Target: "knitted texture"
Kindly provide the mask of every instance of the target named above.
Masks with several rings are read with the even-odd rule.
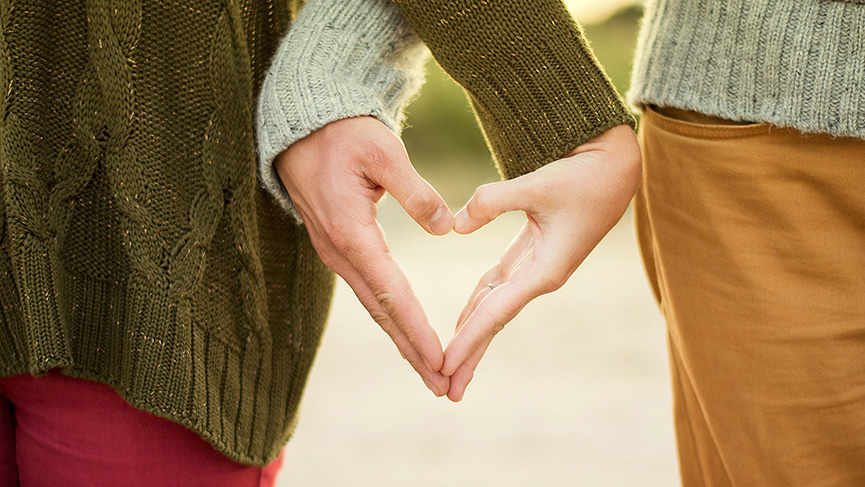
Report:
[[[445,71],[466,90],[502,176],[510,178],[530,172],[565,155],[581,144],[616,125],[636,123],[589,49],[582,31],[560,0],[470,0],[460,1],[394,0]]]
[[[264,79],[258,102],[256,122],[260,177],[264,186],[298,222],[302,222],[273,165],[275,156],[303,137],[333,121],[363,115],[376,117],[396,133],[400,133],[404,106],[422,85],[424,75],[423,68],[428,52],[391,0],[309,0],[281,44]]]
[[[301,4],[300,0],[191,0],[179,3],[150,0],[0,0],[0,227],[0,376],[43,372],[59,366],[69,375],[104,382],[117,390],[131,405],[191,428],[226,455],[242,463],[264,465],[276,457],[293,430],[300,399],[325,324],[334,277],[318,259],[304,229],[294,223],[257,182],[255,104],[266,71]],[[510,175],[529,169],[614,124],[631,120],[591,57],[564,7],[548,0],[500,0],[494,10],[479,0],[464,3],[471,25],[455,20],[451,36],[442,30],[442,12],[409,5],[404,12],[417,31],[432,40],[433,52],[451,73],[468,87],[495,149]]]
[[[257,184],[253,120],[254,99],[267,65],[300,5],[296,2],[263,0],[230,2],[203,0],[186,2],[82,0],[0,0],[0,184],[2,207],[0,255],[0,375],[41,372],[61,366],[69,375],[106,382],[136,407],[192,428],[232,459],[260,466],[276,456],[292,430],[301,393],[326,319],[333,277],[318,259],[306,236]]]
[[[767,122],[808,132],[865,138],[865,4],[861,1],[776,0],[651,0],[647,7],[640,35],[629,100],[637,108],[650,104],[688,109],[732,120]]]

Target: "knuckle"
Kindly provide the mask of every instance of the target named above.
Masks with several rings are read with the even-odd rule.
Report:
[[[322,231],[325,237],[340,254],[347,256],[352,255],[359,248],[365,246],[372,246],[374,242],[370,239],[368,234],[362,226],[350,222],[340,220],[322,223]]]
[[[385,310],[378,306],[373,305],[367,307],[370,316],[389,337],[397,344],[397,348],[401,348],[395,337],[399,334],[399,330],[392,316]]]
[[[382,329],[386,333],[390,335],[393,330],[393,323],[389,315],[385,312],[381,310],[369,310],[369,313],[372,318]]]
[[[440,207],[438,199],[428,191],[419,188],[409,195],[405,202],[405,208],[407,212],[421,218],[431,218]]]
[[[359,157],[364,161],[367,166],[379,171],[388,171],[392,169],[393,161],[393,155],[404,149],[400,140],[396,137],[388,137],[389,133],[384,135],[374,135],[369,137],[364,143],[359,145]]]
[[[385,291],[381,291],[374,294],[376,299],[376,300],[383,311],[388,317],[392,316],[395,307],[395,303],[396,299],[393,293]]]
[[[318,254],[322,262],[329,268],[335,271],[338,264],[339,260],[333,252],[329,250],[318,251]]]
[[[493,190],[489,184],[478,187],[472,199],[473,204],[472,206],[477,216],[488,216],[492,213],[493,207],[492,195]]]
[[[482,302],[478,307],[477,312],[482,314],[488,322],[487,329],[487,333],[494,336],[503,329],[507,323],[507,320],[502,317],[496,315],[488,310],[486,305]]]
[[[419,339],[419,335],[413,328],[409,327],[407,328],[403,328],[402,331],[409,343],[413,347],[418,348],[420,344]]]
[[[553,292],[559,289],[565,285],[569,278],[569,274],[556,270],[548,275],[548,277],[539,282],[537,286],[536,294],[540,295]]]
[[[567,192],[567,188],[561,187],[556,184],[550,184],[541,178],[535,177],[523,177],[519,181],[520,185],[519,189],[525,199],[529,201],[545,200],[558,193]],[[516,184],[517,180],[512,180],[512,184]],[[561,182],[565,182],[563,177]],[[531,174],[525,176],[531,176]]]
[[[456,334],[453,340],[457,340],[462,343],[462,346],[466,349],[470,351],[473,345],[473,344],[468,338],[461,334]]]
[[[552,284],[554,287],[554,291],[564,286],[567,282],[569,278],[568,274],[560,272],[552,278]]]
[[[635,189],[642,177],[642,158],[638,147],[636,150],[632,152],[630,156],[626,161],[627,176]]]
[[[378,167],[384,167],[388,165],[389,161],[389,155],[387,151],[377,139],[370,139],[359,147],[359,156],[370,165]]]
[[[553,292],[561,288],[565,284],[567,280],[558,276],[555,276],[543,284],[539,289],[540,293],[538,294],[545,294]]]
[[[323,224],[323,233],[337,251],[344,253],[350,244],[350,237],[340,228],[331,224]]]

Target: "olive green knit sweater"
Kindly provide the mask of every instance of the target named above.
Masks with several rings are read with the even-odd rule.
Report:
[[[230,458],[258,466],[275,458],[293,429],[298,403],[323,330],[334,277],[319,261],[304,232],[257,185],[253,113],[264,72],[301,5],[299,0],[191,0],[173,3],[153,0],[0,0],[0,349],[0,376],[62,368],[70,375],[108,383],[134,406],[192,428]],[[516,0],[441,2],[399,0],[397,4],[442,65],[467,89],[505,175],[514,176],[556,159],[580,143],[614,125],[632,120],[588,51],[577,28],[559,0]]]

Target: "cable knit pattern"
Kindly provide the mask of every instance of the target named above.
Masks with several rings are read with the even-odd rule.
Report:
[[[732,120],[767,122],[808,132],[865,138],[865,3],[860,1],[792,0],[652,0],[647,6],[639,41],[629,101],[638,108],[647,104],[688,109]]]
[[[256,103],[269,68],[292,70],[295,46],[274,57],[303,3],[299,0],[0,0],[0,287],[0,376],[61,369],[68,375],[103,382],[114,388],[133,406],[191,428],[229,458],[245,464],[263,465],[275,459],[295,428],[300,401],[325,325],[335,277],[317,257],[307,235],[258,183],[257,141],[266,140],[271,153],[303,134],[360,101],[365,110],[398,131],[401,105],[416,87],[419,45],[391,5],[381,0],[331,0],[331,15],[352,20],[344,24],[312,16],[309,41],[295,48],[314,65],[347,66],[346,71],[294,71],[313,78],[272,76],[267,108],[277,115],[256,134]],[[433,52],[459,79],[496,81],[471,85],[479,113],[495,113],[499,124],[509,119],[509,147],[523,148],[498,160],[552,161],[549,140],[564,148],[590,133],[571,127],[568,117],[592,121],[592,131],[628,118],[624,113],[596,122],[596,112],[567,112],[565,118],[535,118],[566,93],[557,88],[579,89],[588,111],[593,100],[619,100],[597,68],[582,64],[575,79],[568,64],[550,64],[557,58],[591,60],[578,36],[535,39],[536,31],[516,20],[508,35],[524,27],[535,57],[514,57],[513,38],[437,36]],[[492,32],[509,19],[501,13],[531,10],[556,25],[564,25],[567,10],[546,0],[498,0],[496,15],[475,9],[472,22]],[[402,11],[420,33],[440,29],[441,13],[412,8]],[[525,92],[512,73],[531,73],[538,58],[544,59],[544,90]],[[512,68],[496,75],[464,53],[473,51],[479,59],[496,59],[501,47]],[[353,38],[330,52],[326,46],[348,25]],[[312,89],[334,95],[310,104]],[[531,167],[521,163],[507,165],[509,175]],[[384,37],[378,29],[384,18],[394,30]],[[508,97],[511,90],[540,97]],[[543,141],[530,136],[536,128],[545,134]],[[520,104],[494,103],[498,96]],[[305,109],[297,120],[284,116]],[[270,128],[290,126],[288,133]],[[485,124],[488,135],[498,127]],[[464,3],[485,6],[485,0]]]
[[[243,463],[262,465],[275,458],[294,428],[300,398],[326,319],[333,276],[316,257],[308,240],[257,184],[253,105],[268,63],[302,3],[296,1],[244,0],[191,0],[186,2],[85,0],[78,1],[0,0],[0,159],[1,225],[0,243],[0,375],[64,369],[67,374],[110,384],[132,405],[191,428],[228,456]]]
[[[399,135],[403,116],[403,108],[423,83],[423,66],[428,52],[391,0],[309,0],[282,43],[264,80],[258,102],[257,131],[259,158],[259,172],[263,185],[298,222],[302,222],[291,201],[273,165],[275,156],[303,137],[333,121],[363,115],[376,117]]]

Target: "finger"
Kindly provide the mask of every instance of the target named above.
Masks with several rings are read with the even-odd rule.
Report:
[[[459,211],[455,218],[454,228],[458,233],[465,234],[470,233],[485,225],[505,212],[519,210],[531,211],[531,197],[527,190],[529,186],[530,179],[523,176],[514,179],[486,184],[478,188],[464,208]]]
[[[373,318],[392,339],[402,355],[422,377],[427,385],[439,397],[447,391],[448,379],[432,369],[431,363],[436,364],[436,371],[441,366],[443,355],[440,341],[434,331],[427,326],[428,358],[423,356],[418,350],[418,344],[407,336],[394,320],[381,306],[374,293],[358,270],[345,255],[346,249],[359,248],[380,252],[389,258],[387,246],[379,227],[375,224],[365,233],[373,239],[373,244],[365,244],[352,238],[346,239],[337,239],[338,247],[328,235],[335,236],[334,232],[326,233],[316,219],[307,219],[310,223],[307,227],[317,252],[331,269],[345,279],[358,298]],[[366,232],[355,231],[347,233],[359,236]],[[417,303],[421,316],[426,320],[423,311]],[[396,272],[401,273],[397,267]]]
[[[532,256],[536,239],[533,236],[532,224],[530,220],[506,250],[499,264],[488,270],[481,278],[463,310],[457,323],[456,330],[458,331],[467,317],[473,312],[477,305],[492,289],[489,285],[496,286],[508,279],[507,270],[519,269],[521,262]]]
[[[361,302],[373,318],[390,337],[399,350],[402,357],[407,360],[412,367],[420,376],[429,389],[437,396],[445,395],[449,389],[449,379],[439,372],[433,371],[418,351],[415,345],[395,323],[379,304],[374,293],[369,287],[359,273],[344,258],[342,263],[334,263],[335,271],[347,282]],[[434,340],[438,342],[437,335]]]
[[[473,378],[476,369],[489,346],[493,338],[491,337],[480,344],[465,362],[461,364],[450,378],[450,387],[447,394],[448,398],[454,402],[458,402],[463,399],[466,388]]]
[[[365,169],[368,178],[381,186],[390,193],[419,225],[433,235],[445,235],[453,229],[453,215],[442,198],[430,184],[420,176],[412,165],[404,146],[397,140],[378,144],[366,154],[368,160]]]
[[[491,268],[481,277],[469,298],[458,320],[455,328],[455,332],[459,330],[466,318],[468,317],[478,301],[491,291],[490,284],[496,285],[496,281],[499,273],[499,266],[497,265]]]
[[[405,276],[391,256],[384,241],[380,227],[377,223],[356,231],[352,243],[342,250],[343,255],[368,288],[372,295],[372,299],[383,314],[382,319],[389,319],[404,334],[432,371],[436,372],[440,370],[443,360],[442,346],[438,336],[432,328],[424,311]]]
[[[458,332],[454,336],[445,350],[444,361],[441,371],[445,376],[451,376],[457,369],[475,350],[484,340],[491,339],[497,333],[531,300],[542,293],[533,286],[522,285],[518,282],[511,281],[500,285],[486,295],[477,305]]]

